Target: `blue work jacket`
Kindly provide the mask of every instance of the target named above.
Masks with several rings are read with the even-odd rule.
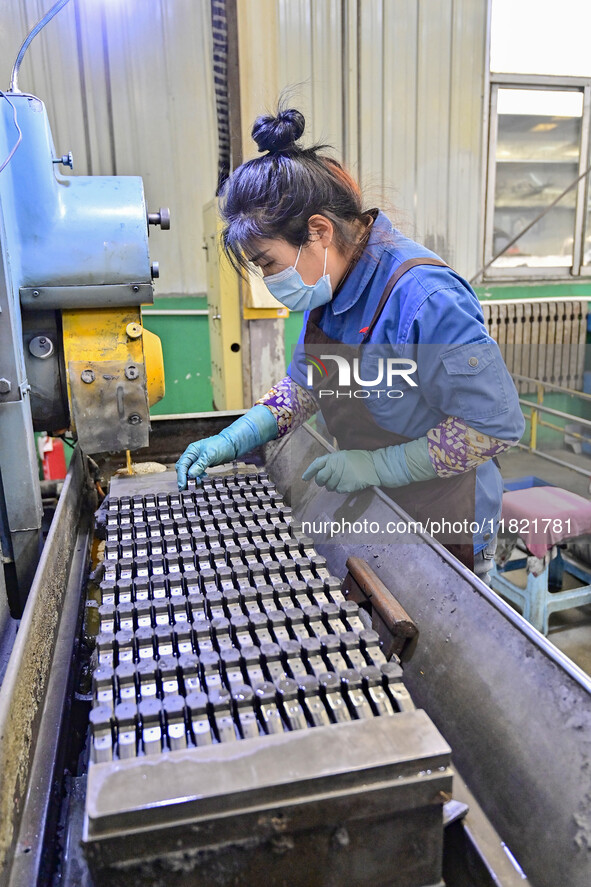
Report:
[[[494,437],[514,442],[521,438],[525,425],[516,390],[496,343],[488,334],[478,298],[468,283],[449,267],[420,265],[409,270],[397,283],[372,333],[369,347],[361,363],[363,379],[373,379],[371,364],[386,347],[389,353],[414,358],[417,364],[416,387],[406,387],[403,398],[393,400],[371,391],[365,403],[379,426],[412,439],[420,438],[449,415],[459,417],[472,427]],[[365,250],[331,301],[324,309],[318,325],[326,335],[338,342],[355,345],[360,344],[377,308],[387,282],[399,265],[411,258],[425,257],[438,258],[434,253],[401,234],[381,211],[374,222]],[[483,549],[496,532],[502,501],[502,480],[496,465],[490,460],[476,467],[475,516],[480,528],[474,535],[474,553]],[[308,388],[308,368],[303,340],[309,312],[305,312],[303,328],[287,373],[297,384]]]

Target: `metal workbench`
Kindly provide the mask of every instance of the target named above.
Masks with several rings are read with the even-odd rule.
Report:
[[[591,714],[590,680],[506,604],[429,537],[403,531],[387,534],[387,543],[375,531],[329,539],[317,534],[316,546],[336,575],[344,576],[348,556],[363,556],[419,626],[418,642],[404,666],[404,679],[416,705],[424,710],[452,748],[455,769],[454,796],[472,803],[466,818],[446,831],[447,883],[476,885],[501,884],[507,887],[528,882],[539,887],[587,887],[591,879],[591,790],[588,756]],[[66,840],[57,841],[62,884],[92,884],[76,843],[81,832],[85,775],[71,772],[64,784],[62,777],[71,727],[85,703],[74,689],[83,606],[82,594],[90,541],[90,519],[95,504],[82,457],[74,456],[0,692],[0,801],[3,821],[0,846],[4,861],[0,884],[15,886],[49,883],[58,819]],[[372,489],[345,498],[299,480],[305,466],[328,445],[306,426],[266,451],[266,467],[301,521],[366,520],[381,527],[406,517],[387,497]],[[163,421],[156,428],[154,451],[163,462],[182,451],[184,442],[206,434],[202,421],[189,419],[177,421],[170,436]],[[65,785],[68,791],[61,812],[56,802]]]

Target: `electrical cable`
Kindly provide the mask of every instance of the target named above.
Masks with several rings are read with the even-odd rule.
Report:
[[[573,188],[584,178],[591,173],[591,165],[574,180],[546,207],[512,239],[495,255],[472,276],[468,281],[471,285],[502,255],[512,246],[539,221]]]
[[[216,192],[218,196],[230,173],[231,167],[231,148],[228,71],[228,37],[227,0],[211,0],[212,50],[213,74],[216,108],[218,144],[218,179]]]
[[[13,112],[13,121],[18,133],[18,137],[16,142],[6,158],[0,166],[0,174],[11,160],[22,141],[22,132],[18,123],[16,108],[12,102],[4,92],[0,91],[0,96],[6,100],[12,108]]]
[[[65,434],[53,434],[52,436],[60,440],[65,444],[71,449],[75,449],[76,444],[73,440],[66,437]]]
[[[18,52],[12,71],[9,91],[16,93],[21,91],[18,88],[18,75],[21,63],[30,44],[37,35],[51,20],[70,0],[57,0],[53,7],[45,14],[33,28],[25,39]]]
[[[18,75],[21,63],[30,44],[35,37],[45,26],[70,0],[59,0],[54,5],[33,28],[21,46],[18,53],[12,70],[10,87],[9,92],[16,93],[21,92],[18,88]],[[0,166],[0,174],[11,160],[22,141],[22,132],[18,123],[16,107],[5,93],[0,90],[0,97],[4,98],[12,108],[13,114],[13,119],[18,135],[17,141],[6,158]]]

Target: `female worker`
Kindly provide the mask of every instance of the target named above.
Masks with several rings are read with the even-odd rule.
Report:
[[[219,434],[191,444],[176,464],[180,489],[210,466],[233,460],[260,445],[288,433],[320,409],[340,449],[314,460],[302,477],[342,494],[373,486],[385,488],[404,509],[429,529],[433,521],[446,528],[435,535],[468,566],[486,579],[494,552],[503,485],[494,458],[518,441],[525,428],[514,385],[495,342],[488,336],[477,297],[467,283],[430,251],[400,234],[381,211],[363,211],[359,187],[341,165],[317,147],[299,147],[305,124],[302,114],[294,109],[257,119],[251,132],[262,156],[242,164],[228,179],[221,198],[224,249],[236,266],[258,265],[270,292],[290,310],[305,310],[302,335],[287,375],[240,418]],[[308,366],[320,365],[310,355],[324,356],[322,377]]]

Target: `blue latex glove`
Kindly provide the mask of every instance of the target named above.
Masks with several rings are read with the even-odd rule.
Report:
[[[218,434],[190,444],[176,463],[178,487],[182,490],[186,487],[187,478],[197,478],[204,474],[205,468],[231,461],[259,446],[277,437],[278,427],[273,413],[264,405],[258,404]]]
[[[429,458],[427,437],[423,437],[414,441],[373,451],[361,450],[344,450],[322,456],[314,460],[308,467],[301,478],[306,481],[314,478],[319,486],[325,486],[328,490],[343,493],[358,491],[370,486],[399,487],[415,481],[427,480],[437,475]]]

